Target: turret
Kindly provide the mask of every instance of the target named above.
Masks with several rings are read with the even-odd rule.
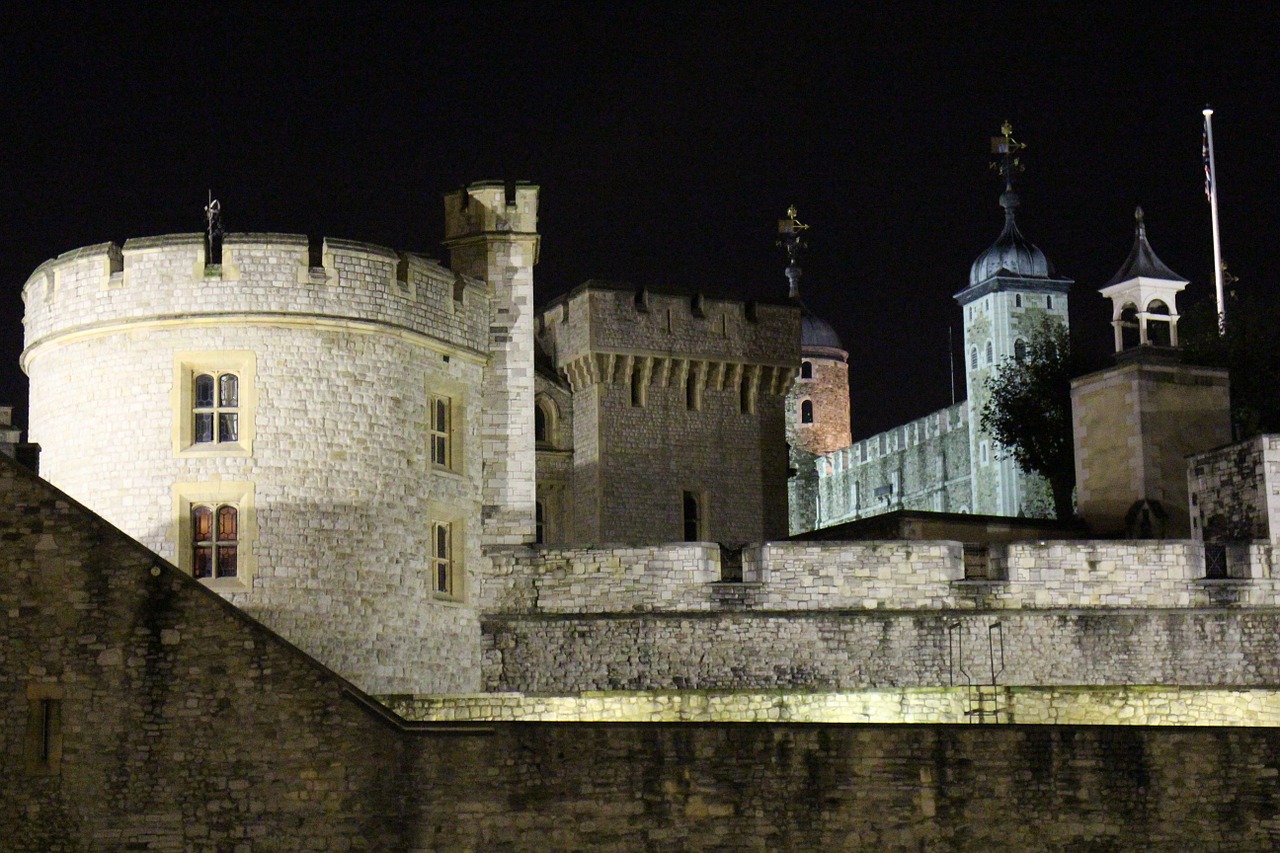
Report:
[[[484,464],[482,518],[482,541],[486,545],[531,543],[535,535],[535,483],[533,269],[538,257],[537,211],[538,186],[519,182],[510,189],[502,182],[487,181],[474,184],[445,196],[446,240],[452,270],[484,281],[489,289],[488,360],[482,391],[481,453]]]

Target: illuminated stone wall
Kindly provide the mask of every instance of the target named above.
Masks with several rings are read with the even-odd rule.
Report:
[[[967,404],[963,402],[819,457],[815,462],[818,477],[817,524],[818,528],[899,509],[968,513],[974,511],[970,465],[969,422]]]
[[[178,564],[185,495],[206,494],[234,500],[241,508],[239,577],[213,583],[219,593],[364,687],[392,690],[464,690],[479,687],[478,622],[470,606],[436,600],[429,587],[429,518],[457,519],[455,550],[466,573],[482,566],[476,508],[481,501],[480,398],[486,359],[488,300],[485,287],[426,259],[364,244],[327,239],[319,258],[312,258],[306,236],[231,234],[225,239],[221,267],[205,268],[202,235],[175,235],[83,248],[43,264],[26,283],[27,334],[23,365],[30,378],[30,436],[42,445],[42,474],[160,555]],[[192,446],[182,398],[191,383],[188,361],[241,374],[240,440],[232,446]],[[431,465],[426,432],[429,395],[445,394],[455,402],[452,470]]]
[[[786,478],[787,452],[784,440],[783,398],[799,365],[799,311],[793,307],[657,293],[592,281],[550,304],[540,316],[537,331],[540,343],[573,389],[574,473],[573,543],[638,543],[684,541],[684,492],[697,495],[701,517],[700,539],[740,543],[787,534]]]
[[[1280,436],[1264,435],[1192,457],[1189,461],[1190,512],[1193,536],[1207,540],[1236,542],[1260,539],[1280,543]]]

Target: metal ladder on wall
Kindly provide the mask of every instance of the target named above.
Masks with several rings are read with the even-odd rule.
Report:
[[[1008,722],[1007,709],[1000,706],[1001,692],[999,680],[1005,670],[1003,631],[1002,623],[998,619],[988,626],[987,637],[990,680],[975,681],[976,676],[966,668],[964,657],[964,626],[959,620],[948,624],[948,655],[951,687],[957,686],[957,673],[963,681],[967,696],[966,718],[972,723],[1002,723],[1001,714],[1005,714],[1004,722]]]

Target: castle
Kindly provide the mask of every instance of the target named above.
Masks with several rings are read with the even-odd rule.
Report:
[[[445,196],[447,264],[367,244],[275,234],[176,235],[85,247],[42,264],[24,286],[31,425],[44,480],[0,459],[5,754],[23,757],[0,807],[0,836],[12,849],[477,850],[500,849],[1065,849],[1073,845],[1268,848],[1280,832],[1274,756],[1280,712],[1280,588],[1273,574],[1279,437],[1226,446],[1223,374],[1172,362],[1151,343],[1162,320],[1175,343],[1177,277],[1157,262],[1139,223],[1134,252],[1106,291],[1116,304],[1118,365],[1075,385],[1081,511],[1096,532],[1120,536],[1134,507],[1164,538],[1054,538],[1009,518],[1003,535],[980,516],[1026,512],[1035,484],[998,457],[973,425],[983,380],[1041,316],[1065,320],[1067,281],[1017,232],[1015,192],[1005,189],[1006,227],[960,292],[971,399],[872,440],[849,440],[847,358],[829,326],[792,302],[743,304],[590,282],[535,311],[538,187],[481,182]],[[799,517],[828,525],[882,507],[974,513],[983,532],[940,514],[909,537],[852,542],[781,539]]]

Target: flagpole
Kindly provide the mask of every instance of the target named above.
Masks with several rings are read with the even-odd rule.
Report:
[[[1219,334],[1225,333],[1225,319],[1223,271],[1220,240],[1216,173],[1211,119],[1213,110],[1207,107],[1202,111],[1204,118],[1205,141],[1207,160],[1207,183],[1206,188],[1211,207],[1211,213],[1214,259],[1215,289],[1218,318]]]

